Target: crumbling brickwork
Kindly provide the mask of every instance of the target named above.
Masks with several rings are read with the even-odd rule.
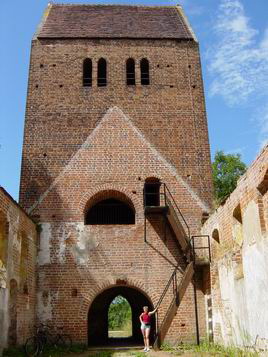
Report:
[[[211,266],[211,282],[213,309],[213,315],[214,335],[216,342],[245,346],[252,345],[267,349],[268,343],[267,326],[268,322],[266,290],[268,281],[267,266],[268,248],[267,241],[268,235],[267,231],[268,227],[268,147],[266,146],[247,171],[239,180],[237,187],[223,205],[218,208],[209,218],[203,227],[203,232],[212,236],[212,252],[213,260]]]
[[[37,235],[36,226],[29,217],[7,193],[4,189],[0,187],[0,332],[0,349],[9,346],[24,343],[27,337],[33,335],[33,324],[35,323],[36,313],[35,309],[36,305],[36,268],[37,246]]]

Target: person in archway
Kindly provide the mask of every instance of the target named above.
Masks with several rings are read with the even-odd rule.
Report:
[[[157,310],[157,308],[154,310],[150,312],[148,310],[148,306],[144,306],[143,308],[143,312],[140,316],[139,318],[141,323],[141,331],[143,336],[144,342],[144,351],[147,352],[150,350],[150,346],[149,337],[151,325],[151,315],[155,313]]]

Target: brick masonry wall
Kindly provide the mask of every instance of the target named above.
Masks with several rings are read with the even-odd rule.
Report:
[[[171,165],[151,145],[119,108],[113,108],[104,116],[96,129],[89,136],[63,171],[31,208],[31,213],[42,225],[39,256],[38,316],[43,321],[52,321],[56,326],[63,325],[66,331],[71,334],[75,341],[86,342],[88,330],[87,319],[89,309],[96,297],[106,289],[120,285],[120,281],[126,282],[126,286],[134,288],[148,296],[154,307],[175,267],[178,263],[181,270],[177,278],[182,276],[185,265],[180,251],[169,228],[165,239],[165,225],[161,216],[147,222],[147,244],[144,240],[143,187],[146,177],[156,177],[167,183],[181,210],[190,225],[192,234],[200,232],[202,214],[206,207],[187,183],[179,176]],[[122,200],[130,201],[135,209],[136,221],[135,225],[111,226],[96,226],[84,225],[85,210],[101,198],[118,197]],[[191,283],[167,336],[169,342],[192,341],[195,335],[193,291]],[[204,291],[200,282],[198,293],[200,311],[201,335],[205,335]],[[160,322],[171,301],[171,291],[159,312]],[[72,297],[72,292],[77,288],[77,296]]]
[[[37,233],[35,224],[33,222],[12,199],[3,188],[0,188],[0,219],[1,227],[5,227],[5,232],[0,232],[1,239],[5,239],[5,244],[0,247],[5,246],[4,262],[0,260],[1,270],[0,305],[0,349],[9,345],[20,344],[24,343],[26,339],[34,333],[33,326],[36,316],[36,267],[37,245]],[[22,246],[27,248],[23,253],[22,259]]]
[[[268,256],[267,230],[268,226],[268,197],[267,193],[268,183],[268,147],[266,146],[239,181],[237,187],[224,204],[217,209],[209,218],[203,227],[203,233],[212,235],[217,229],[219,233],[219,242],[212,238],[212,253],[213,261],[211,267],[211,280],[213,311],[214,336],[216,341],[227,344],[244,345],[255,345],[261,348],[268,349],[267,323],[268,325],[267,300],[264,293],[268,286],[267,260]],[[240,205],[241,217],[240,222],[232,215]]]
[[[35,38],[32,45],[23,151],[20,194],[20,203],[42,226],[39,257],[38,304],[38,318],[43,321],[52,321],[56,326],[63,325],[76,341],[86,342],[88,330],[87,322],[88,312],[95,298],[104,290],[118,285],[120,281],[125,281],[128,286],[140,291],[155,305],[176,263],[184,269],[182,256],[169,231],[165,242],[162,219],[147,224],[148,244],[144,243],[143,187],[146,177],[156,177],[167,183],[191,228],[191,234],[199,234],[202,214],[209,211],[212,190],[209,146],[198,44],[193,41],[137,40],[39,40]],[[84,226],[85,209],[102,194],[113,198],[115,194],[132,202],[136,213],[136,223],[132,226]],[[190,285],[167,336],[168,341],[192,340],[195,333],[193,295],[192,285]],[[86,57],[93,59],[93,84],[91,88],[82,87],[82,64]],[[97,87],[97,60],[102,57],[108,61],[107,87]],[[144,56],[150,61],[150,86],[140,86],[139,63]],[[131,56],[136,62],[136,86],[126,86],[125,62]],[[205,312],[204,291],[200,282],[198,295],[202,336],[205,336]],[[168,300],[159,312],[160,320],[169,306]]]
[[[23,152],[20,197],[20,202],[26,209],[40,196],[60,173],[73,155],[99,122],[108,109],[116,105],[124,111],[152,144],[174,165],[180,174],[206,203],[210,205],[212,188],[211,177],[210,156],[198,44],[193,41],[136,40],[43,40],[33,39],[32,47]],[[88,57],[93,60],[93,87],[82,87],[82,68],[83,60]],[[108,87],[97,87],[97,62],[103,56],[108,62]],[[130,57],[135,58],[137,86],[126,86],[126,77],[125,62]],[[140,77],[139,62],[144,56],[150,61],[150,86],[140,86]]]

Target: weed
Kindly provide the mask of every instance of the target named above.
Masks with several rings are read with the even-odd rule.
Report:
[[[111,357],[113,356],[113,352],[111,351],[101,351],[93,354],[89,354],[89,357]]]
[[[189,344],[182,344],[175,347],[173,347],[167,344],[163,344],[161,348],[162,350],[177,353],[179,353],[187,351],[195,353],[200,353],[201,355],[204,353],[209,353],[213,355],[213,356],[234,357],[257,357],[259,353],[245,351],[233,346],[225,347],[217,344],[211,343],[204,341],[198,346],[199,345]]]

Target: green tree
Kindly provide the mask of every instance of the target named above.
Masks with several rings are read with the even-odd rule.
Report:
[[[108,316],[109,330],[114,330],[123,328],[124,325],[129,321],[131,321],[131,314],[132,316],[131,308],[127,300],[123,297],[119,295],[112,302],[109,308]]]
[[[247,168],[245,164],[241,160],[241,154],[226,154],[222,151],[217,151],[215,155],[214,161],[212,164],[213,177],[214,189],[214,193],[215,199],[217,204],[219,204],[225,200],[236,187],[238,178],[245,173]]]

